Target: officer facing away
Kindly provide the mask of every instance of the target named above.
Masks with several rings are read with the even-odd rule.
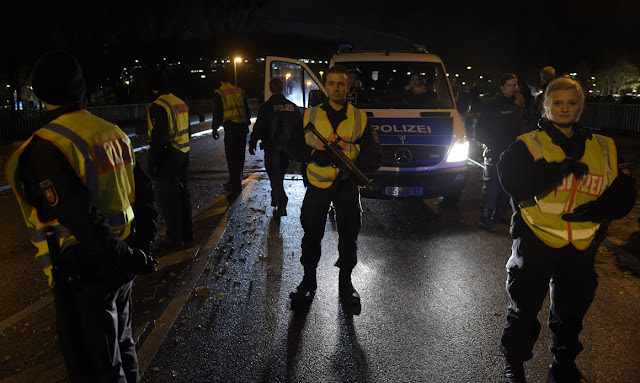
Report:
[[[225,149],[225,153],[230,179],[228,183],[224,184],[225,190],[229,191],[234,194],[239,194],[241,191],[241,184],[245,159],[245,155],[246,137],[249,131],[251,113],[245,93],[242,89],[230,84],[230,76],[228,70],[222,69],[219,74],[220,86],[215,92],[214,97],[213,111],[214,115],[212,124],[213,138],[218,140],[217,128],[222,125],[225,133],[224,143]]]
[[[361,226],[361,212],[359,186],[346,172],[339,169],[333,157],[323,146],[320,140],[310,131],[305,131],[301,128],[294,131],[292,156],[299,162],[308,163],[306,170],[308,185],[301,210],[301,221],[304,232],[301,261],[304,268],[304,277],[300,284],[290,295],[293,305],[297,302],[310,302],[317,288],[316,269],[321,256],[321,241],[324,235],[327,215],[331,202],[335,208],[339,238],[338,250],[339,258],[335,265],[340,268],[339,277],[339,291],[341,300],[345,307],[358,309],[360,305],[360,298],[351,281],[352,271],[357,262],[357,239]],[[334,66],[327,71],[326,84],[329,100],[321,105],[306,110],[303,119],[303,127],[312,122],[320,134],[327,139],[337,143],[347,157],[351,159],[364,172],[372,172],[378,169],[383,159],[377,135],[370,125],[366,114],[347,102],[348,76],[346,68],[342,66]]]
[[[153,92],[159,97],[147,107],[148,130],[150,141],[150,146],[148,158],[148,170],[155,184],[156,195],[160,210],[165,219],[167,226],[165,248],[177,248],[194,239],[192,216],[192,208],[188,186],[188,171],[190,146],[189,137],[189,122],[188,107],[184,102],[169,91],[167,82],[163,73],[159,71],[152,74],[151,85]]]
[[[274,217],[287,216],[286,208],[288,200],[284,189],[283,182],[289,162],[289,147],[293,129],[299,129],[302,122],[301,114],[294,103],[286,99],[282,93],[283,89],[283,83],[281,79],[275,78],[269,82],[269,88],[273,94],[268,101],[262,104],[259,109],[257,119],[254,125],[249,142],[249,153],[254,156],[258,140],[262,140],[261,147],[265,152],[265,167],[271,183],[271,206],[275,206]]]
[[[47,106],[46,125],[33,134],[10,158],[7,167],[8,179],[17,198],[33,243],[37,249],[36,257],[47,275],[55,297],[57,333],[70,380],[74,382],[138,382],[140,378],[135,346],[131,331],[131,290],[134,275],[154,272],[157,262],[137,248],[131,248],[125,241],[130,235],[134,218],[135,187],[134,170],[135,159],[129,138],[116,126],[89,113],[84,106],[85,83],[78,61],[70,53],[55,51],[43,55],[35,65],[32,77],[33,91]]]

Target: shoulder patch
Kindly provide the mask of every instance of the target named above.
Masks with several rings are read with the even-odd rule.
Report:
[[[51,180],[48,179],[40,183],[40,187],[45,198],[50,206],[54,207],[58,204],[59,200],[57,192]]]

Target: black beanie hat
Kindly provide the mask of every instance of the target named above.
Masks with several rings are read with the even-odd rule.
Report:
[[[80,65],[74,56],[64,51],[52,51],[46,53],[39,58],[34,67],[32,74],[32,85],[34,92],[39,99],[49,104],[56,105],[64,105],[73,103],[82,100],[85,95],[85,82]]]

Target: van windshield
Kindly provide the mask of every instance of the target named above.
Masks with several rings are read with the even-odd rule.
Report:
[[[425,62],[338,62],[339,65],[344,65],[349,71],[351,88],[347,97],[349,102],[362,109],[454,109],[454,104],[447,78],[441,63]]]

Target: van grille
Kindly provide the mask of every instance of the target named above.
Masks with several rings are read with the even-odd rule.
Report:
[[[447,152],[447,146],[428,146],[406,145],[381,145],[383,156],[382,167],[392,167],[409,168],[435,166],[442,162]]]

